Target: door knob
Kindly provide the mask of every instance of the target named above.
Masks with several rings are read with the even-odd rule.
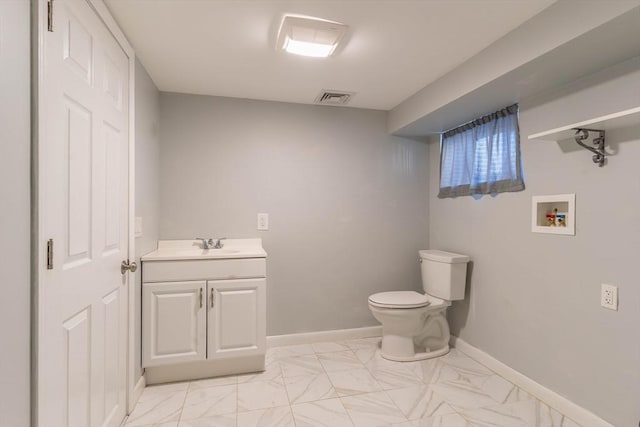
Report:
[[[121,264],[121,274],[125,274],[127,270],[133,273],[137,270],[137,264],[134,262],[129,262],[129,260],[123,260]]]

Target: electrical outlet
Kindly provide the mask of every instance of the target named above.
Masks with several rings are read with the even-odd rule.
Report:
[[[608,284],[601,284],[601,306],[605,308],[617,311],[618,307],[618,290],[617,286]]]
[[[269,229],[269,218],[268,213],[258,213],[257,216],[257,230],[265,231]]]

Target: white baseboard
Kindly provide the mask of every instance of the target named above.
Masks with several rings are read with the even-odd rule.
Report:
[[[581,425],[593,427],[615,427],[586,409],[576,404],[568,399],[545,387],[496,359],[488,354],[457,337],[451,335],[451,345],[463,353],[464,353],[522,389],[561,413]]]
[[[127,414],[122,421],[120,427],[124,427],[128,420],[129,416],[133,411],[136,405],[146,386],[145,374],[143,373],[134,386],[132,393],[129,397],[127,410]]]
[[[144,373],[138,380],[135,385],[134,388],[132,398],[132,404],[130,409],[132,410],[135,406],[143,392],[146,386],[146,378]]]
[[[367,327],[350,329],[324,331],[271,336],[267,336],[267,347],[269,348],[290,345],[315,343],[329,341],[336,341],[374,337],[378,337],[382,335],[382,326]]]

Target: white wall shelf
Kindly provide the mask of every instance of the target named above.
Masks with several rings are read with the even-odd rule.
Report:
[[[532,232],[536,233],[569,235],[575,235],[575,194],[561,194],[555,195],[532,196],[532,212],[531,216],[532,226]],[[562,222],[557,218],[553,218],[553,225],[549,223],[549,216],[555,214],[564,216]]]
[[[577,128],[584,128],[602,130],[608,130],[630,126],[640,123],[640,106],[615,113],[598,117],[549,130],[529,135],[528,140],[559,141],[574,138]]]

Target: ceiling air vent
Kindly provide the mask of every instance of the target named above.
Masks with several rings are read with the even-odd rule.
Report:
[[[349,102],[351,98],[355,93],[353,92],[346,92],[330,90],[323,90],[317,97],[314,102],[318,104],[329,105],[345,105]]]

